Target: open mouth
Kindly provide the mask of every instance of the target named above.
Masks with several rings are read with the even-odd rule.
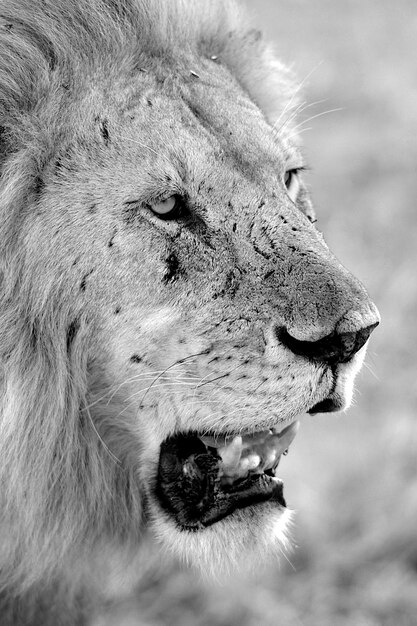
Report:
[[[294,422],[279,432],[274,429],[249,435],[222,435],[190,433],[180,433],[166,439],[161,446],[156,487],[156,494],[162,506],[174,519],[182,529],[196,530],[209,526],[231,514],[236,510],[271,500],[282,507],[286,506],[283,494],[283,483],[275,474],[282,456],[287,450],[294,438],[300,423]]]

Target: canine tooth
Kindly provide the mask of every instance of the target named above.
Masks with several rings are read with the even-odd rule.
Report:
[[[242,450],[242,436],[236,436],[229,445],[218,450],[223,462],[224,466],[228,469],[232,469],[237,467],[241,458]]]
[[[268,469],[274,466],[275,462],[276,462],[277,456],[275,448],[273,448],[267,452],[263,467],[264,469]]]
[[[239,464],[238,471],[240,476],[242,476],[246,474],[248,472],[249,468],[249,458],[247,457],[241,459]]]
[[[273,441],[273,443],[276,451],[276,455],[279,456],[285,452],[289,447],[295,437],[297,432],[299,428],[299,422],[295,421],[279,433],[271,437],[270,441],[271,445]]]
[[[257,468],[260,464],[261,463],[261,459],[259,455],[255,454],[252,454],[247,457],[248,465],[248,470],[252,470]]]

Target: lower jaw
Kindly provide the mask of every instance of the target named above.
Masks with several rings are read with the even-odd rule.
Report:
[[[274,563],[291,548],[291,533],[292,511],[270,501],[239,509],[212,525],[199,532],[178,526],[167,512],[161,509],[159,503],[154,501],[152,505],[152,531],[158,543],[166,552],[195,569],[206,580],[220,581],[224,575],[227,581],[234,572],[241,574],[251,573],[258,574],[267,563]]]
[[[248,515],[257,509],[264,509],[268,503],[268,509],[285,510],[286,504],[283,495],[283,483],[279,479],[261,472],[248,475],[231,485],[223,483],[219,476],[219,459],[205,449],[198,437],[193,438],[189,436],[183,441],[181,437],[168,439],[162,445],[159,466],[157,485],[155,491],[159,504],[181,530],[194,531],[202,530],[230,517],[234,519],[241,518],[246,510]],[[190,439],[198,454],[198,463],[191,466],[191,471],[184,473],[184,461],[189,453]]]
[[[216,496],[216,500],[214,504],[206,509],[198,518],[187,510],[170,510],[168,511],[175,521],[177,526],[183,530],[195,532],[209,527],[221,521],[232,517],[234,513],[251,509],[252,511],[259,508],[264,504],[268,504],[272,507],[286,509],[286,504],[282,492],[282,483],[278,483],[271,488],[267,494],[259,493],[251,493],[249,489],[247,494],[245,493],[239,495],[224,493]],[[166,506],[163,507],[167,510]]]

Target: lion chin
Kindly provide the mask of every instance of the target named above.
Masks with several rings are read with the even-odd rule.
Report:
[[[151,541],[208,575],[254,565],[286,549],[291,516],[278,470],[295,437],[302,413],[343,411],[351,401],[354,380],[380,316],[362,284],[331,253],[315,225],[315,214],[303,176],[305,165],[294,120],[299,108],[297,83],[258,32],[248,28],[233,0],[0,0],[0,538],[0,626],[69,626],[86,622],[106,599],[105,589],[115,561],[128,565]]]
[[[282,556],[283,552],[290,550],[291,543],[290,539],[291,523],[294,514],[288,508],[268,503],[253,505],[244,510],[239,510],[199,534],[181,531],[167,516],[161,516],[157,509],[154,513],[153,529],[158,540],[171,554],[197,571],[205,578],[215,579],[238,572],[253,572],[268,563]]]

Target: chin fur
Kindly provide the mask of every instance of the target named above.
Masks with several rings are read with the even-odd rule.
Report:
[[[293,513],[288,509],[267,502],[236,511],[222,520],[200,531],[180,530],[172,520],[155,505],[153,513],[153,530],[158,541],[164,549],[183,562],[199,571],[204,578],[213,579],[236,573],[248,573],[265,564],[271,559],[275,559],[290,549],[291,545],[289,537]]]

